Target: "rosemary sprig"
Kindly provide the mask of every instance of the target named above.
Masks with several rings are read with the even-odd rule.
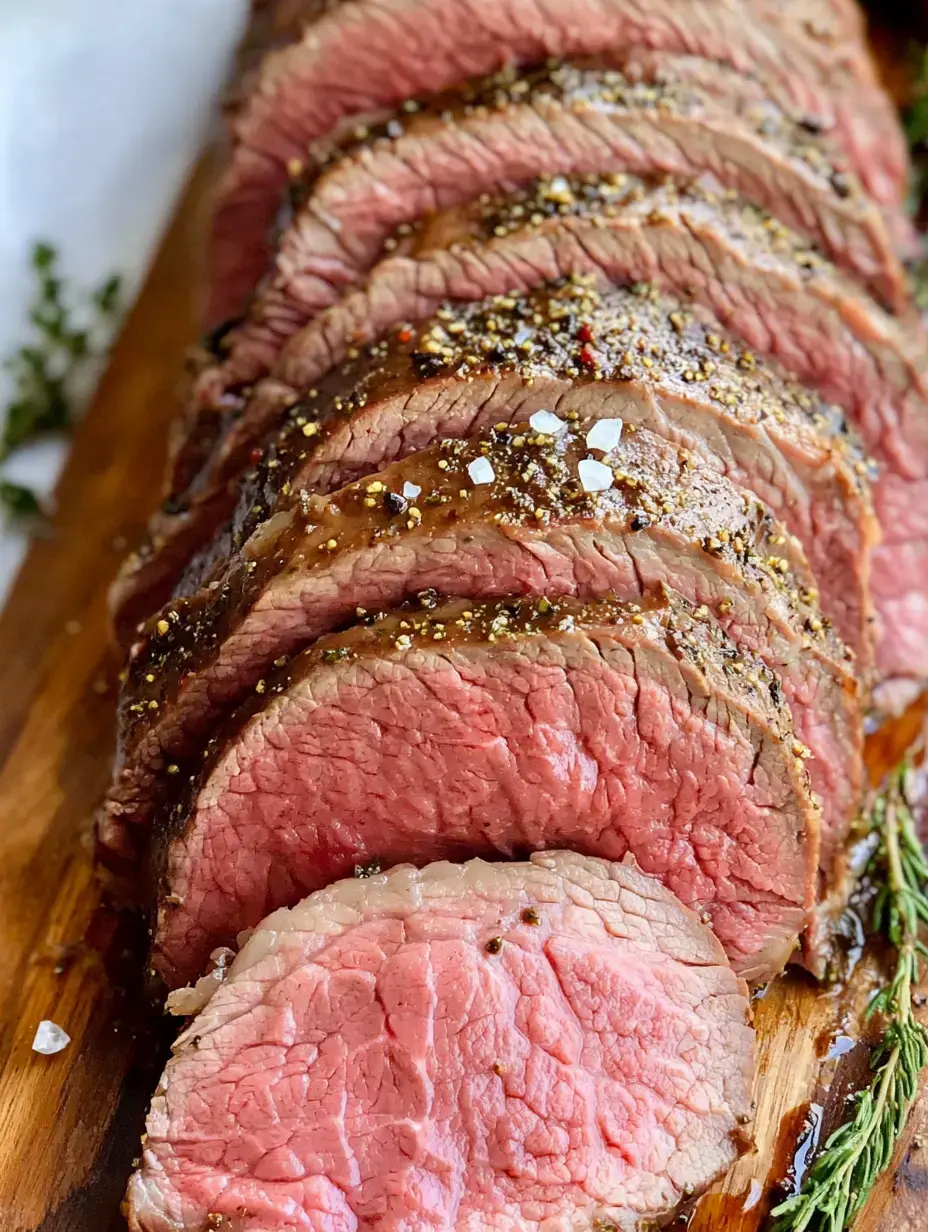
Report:
[[[58,272],[58,254],[48,243],[36,243],[30,260],[37,285],[29,316],[34,338],[3,363],[13,380],[13,394],[0,428],[0,464],[30,439],[69,428],[73,421],[73,405],[80,392],[80,381],[106,350],[113,318],[119,310],[120,278],[113,276],[89,296],[89,301],[79,307],[88,324],[86,328],[74,321],[74,309],[65,296],[65,286]],[[28,488],[5,481],[0,484],[0,505],[15,516],[37,514],[40,502]]]
[[[869,822],[880,838],[868,871],[881,882],[873,907],[873,930],[884,935],[896,952],[894,976],[870,1001],[867,1016],[879,1013],[886,1021],[885,1031],[871,1058],[873,1077],[870,1085],[853,1098],[853,1117],[831,1135],[809,1172],[801,1190],[774,1209],[774,1232],[846,1232],[862,1209],[876,1180],[891,1162],[896,1145],[918,1093],[920,1071],[928,1064],[928,1032],[913,1015],[913,990],[919,981],[920,960],[928,955],[919,933],[928,922],[928,869],[906,793],[907,770],[901,769],[892,776],[886,790],[876,798]]]

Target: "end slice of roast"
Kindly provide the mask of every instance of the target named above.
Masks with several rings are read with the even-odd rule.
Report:
[[[906,147],[893,105],[874,81],[874,71],[862,47],[852,45],[845,56],[833,40],[810,35],[808,5],[765,5],[767,10],[793,11],[806,36],[753,19],[740,0],[664,0],[659,7],[636,0],[571,0],[568,20],[558,20],[558,7],[485,0],[450,7],[444,0],[360,0],[341,5],[308,29],[302,41],[268,58],[254,90],[234,121],[235,153],[220,187],[212,244],[213,290],[211,309],[214,324],[238,313],[267,267],[274,222],[288,181],[288,165],[304,163],[313,144],[351,117],[398,105],[405,98],[451,87],[461,80],[498,70],[502,65],[541,63],[550,57],[596,55],[639,46],[716,60],[750,76],[766,77],[800,117],[830,129],[876,200],[897,206],[904,198],[907,182]]]
[[[610,450],[600,450],[587,442],[588,430],[569,423],[552,436],[526,425],[505,427],[468,442],[451,439],[324,498],[291,489],[277,511],[233,558],[225,573],[188,598],[178,598],[150,623],[132,651],[122,707],[123,727],[119,765],[100,836],[116,851],[133,848],[133,825],[148,825],[159,780],[181,758],[194,755],[220,719],[253,690],[263,691],[274,664],[356,618],[355,611],[392,608],[426,589],[475,599],[553,594],[638,600],[666,585],[716,614],[737,645],[757,654],[782,680],[800,739],[812,750],[816,787],[824,796],[829,818],[826,848],[844,832],[860,786],[860,703],[850,658],[816,608],[799,548],[759,501],[736,488],[693,455],[642,430],[624,435]]]
[[[785,966],[815,900],[820,823],[779,681],[755,657],[736,649],[708,614],[668,595],[630,604],[554,599],[443,603],[426,592],[413,607],[318,641],[275,675],[209,742],[208,755],[179,766],[160,805],[154,844],[158,901],[152,967],[170,988],[196,978],[212,952],[272,911],[363,866],[515,854],[554,846],[617,860],[628,854],[710,922],[735,968],[748,979],[768,979]]]
[[[316,1232],[390,1226],[463,1232],[497,1228],[533,1232],[564,1222],[630,1230],[653,1225],[724,1172],[745,1146],[751,1114],[753,1039],[745,985],[730,970],[712,934],[664,888],[632,867],[554,851],[523,864],[440,864],[338,883],[265,921],[240,952],[223,984],[177,1042],[149,1112],[141,1167],[129,1183],[128,1216],[132,1232],[197,1232],[222,1220],[245,1232],[298,1226]]]

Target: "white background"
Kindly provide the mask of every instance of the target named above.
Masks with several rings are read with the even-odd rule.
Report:
[[[127,297],[137,288],[187,172],[214,117],[215,101],[243,26],[247,0],[0,0],[0,359],[26,341],[26,318],[32,286],[28,261],[35,240],[48,239],[60,250],[63,273],[81,287],[92,288],[116,271],[125,278]],[[65,450],[61,442],[30,448],[4,468],[4,475],[48,493],[53,487]],[[0,526],[0,603],[14,575],[25,547],[21,537],[6,524]],[[5,407],[9,393],[8,377],[0,374],[0,406]]]

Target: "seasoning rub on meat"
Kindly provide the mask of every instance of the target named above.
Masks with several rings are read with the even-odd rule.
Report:
[[[773,979],[792,961],[822,975],[849,886],[847,835],[861,803],[864,713],[902,700],[928,676],[928,353],[906,268],[917,246],[905,210],[906,144],[863,41],[863,18],[850,0],[260,0],[247,77],[237,88],[209,250],[211,327],[172,446],[163,504],[112,588],[113,625],[126,651],[116,772],[98,827],[100,856],[146,885],[153,982],[188,1023],[156,1091],[126,1209],[133,1232],[583,1232],[661,1227],[749,1147],[753,1049],[745,982]]]

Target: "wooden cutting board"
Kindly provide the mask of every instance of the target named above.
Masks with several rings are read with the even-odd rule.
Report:
[[[147,1020],[134,982],[139,967],[139,923],[114,909],[94,881],[89,840],[92,817],[107,782],[113,743],[114,691],[119,665],[107,649],[105,590],[128,540],[134,541],[157,498],[167,424],[175,412],[185,348],[196,338],[193,290],[197,282],[206,178],[202,171],[194,180],[112,359],[102,390],[77,434],[49,538],[37,538],[0,624],[0,1232],[113,1232],[124,1227],[118,1208],[142,1128],[145,1105],[163,1061],[170,1025]],[[851,1076],[865,1064],[866,1046],[860,1042],[837,1062],[825,1056],[836,1040],[857,1039],[859,1004],[870,986],[866,962],[849,989],[831,993],[794,974],[775,983],[755,1005],[759,1047],[757,1150],[740,1161],[722,1186],[702,1200],[689,1226],[693,1232],[753,1232],[761,1227],[792,1157],[810,1105],[824,1105],[826,1122],[840,1106]],[[862,1232],[928,1230],[928,1149],[913,1145],[914,1121],[892,1177],[881,1187],[857,1228]],[[48,1059],[30,1051],[36,1025],[46,1017],[65,1027],[73,1039],[66,1051]],[[883,764],[895,754],[885,739],[872,758]],[[888,735],[898,741],[918,728],[916,718]],[[921,1116],[928,1134],[928,1106]]]

